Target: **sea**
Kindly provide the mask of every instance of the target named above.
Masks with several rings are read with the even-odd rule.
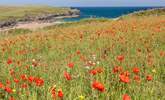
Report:
[[[131,13],[142,10],[146,10],[156,8],[161,8],[159,7],[71,7],[79,10],[80,10],[80,17],[74,18],[67,18],[63,20],[66,21],[78,21],[85,18],[117,18],[117,17]]]

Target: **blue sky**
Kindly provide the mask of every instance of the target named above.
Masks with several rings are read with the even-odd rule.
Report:
[[[165,6],[165,0],[0,0],[0,5],[23,5],[21,4],[25,5],[28,4],[37,5],[35,4],[40,5],[44,5],[61,6]]]

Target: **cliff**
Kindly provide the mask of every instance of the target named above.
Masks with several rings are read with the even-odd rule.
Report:
[[[57,12],[53,11],[55,12],[51,11],[53,12],[37,12],[37,15],[36,13],[36,9],[35,11],[35,15],[33,12],[33,14],[29,11],[30,13],[27,12],[27,10],[21,12],[26,13],[22,15],[24,16],[19,17],[21,16],[18,17],[17,16],[15,17],[14,15],[7,16],[5,17],[9,17],[4,19],[4,17],[0,19],[0,28],[11,27],[12,27],[18,24],[19,23],[37,22],[53,22],[60,19],[72,17],[78,17],[80,12],[80,11],[76,9],[72,9],[68,8],[64,10],[62,10],[61,9],[64,9],[64,8],[60,8],[60,9],[61,11],[62,12],[58,11],[59,12],[55,11]],[[42,11],[42,9],[40,10]],[[1,14],[0,16],[1,18]]]

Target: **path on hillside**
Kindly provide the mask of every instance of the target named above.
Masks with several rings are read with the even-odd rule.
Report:
[[[0,28],[0,31],[5,31],[13,29],[24,29],[35,30],[41,28],[43,28],[49,26],[60,24],[65,23],[61,21],[57,21],[55,22],[33,22],[23,23],[19,23],[16,25],[12,27]]]

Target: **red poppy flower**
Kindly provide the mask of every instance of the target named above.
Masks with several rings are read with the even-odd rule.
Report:
[[[44,84],[44,80],[40,78],[35,78],[36,87],[37,86],[43,86]]]
[[[136,50],[139,52],[143,51],[139,48]]]
[[[4,86],[0,81],[0,88],[3,88]]]
[[[90,70],[89,73],[93,75],[96,75],[98,73],[102,73],[103,71],[103,69],[101,68],[95,68],[97,69]]]
[[[119,55],[118,57],[117,55],[117,60],[121,62],[122,61],[124,60],[124,56],[123,55]]]
[[[7,61],[7,65],[8,63],[9,65],[13,63],[11,62],[13,62],[11,58],[10,57]]]
[[[80,51],[80,50],[77,50],[76,54],[77,53],[78,56],[81,52]]]
[[[2,51],[5,52],[5,48],[2,48]]]
[[[102,73],[103,72],[103,68],[99,67],[101,68],[96,68],[96,70],[98,73]]]
[[[14,77],[14,82],[17,83],[19,83],[19,80],[15,78]]]
[[[54,86],[51,90],[51,93],[54,97],[56,94],[56,88]]]
[[[24,73],[22,76],[21,74],[21,79],[25,81],[26,79],[27,81],[27,77]]]
[[[126,72],[121,73],[126,76],[130,76],[130,75],[129,71],[124,71]]]
[[[161,57],[165,56],[165,52],[164,51],[160,51],[160,56],[163,56]]]
[[[15,100],[14,97],[10,97],[9,100]]]
[[[31,67],[27,65],[26,64],[25,68],[28,69]]]
[[[33,82],[35,78],[33,76],[29,76],[28,80],[31,84]]]
[[[13,69],[10,69],[10,75],[14,75],[14,73],[15,73]]]
[[[69,73],[65,71],[64,73],[64,77],[68,80],[71,80],[72,79],[70,74]]]
[[[124,94],[123,96],[123,100],[131,100],[131,98],[128,94]]]
[[[93,69],[95,70],[90,70],[89,73],[93,75],[96,75],[97,74],[97,70]]]
[[[113,73],[121,72],[122,71],[122,67],[120,66],[115,66],[113,69]]]
[[[74,63],[69,63],[68,66],[69,68],[73,68],[74,67]]]
[[[131,82],[130,81],[129,77],[123,74],[120,74],[119,77],[121,82],[127,83]]]
[[[25,83],[24,82],[21,86],[21,88],[27,88],[29,86]]]
[[[6,84],[9,85],[11,84],[10,80],[6,80]]]
[[[38,65],[38,63],[36,62],[32,62],[32,66],[35,67],[39,66]]]
[[[4,90],[9,93],[12,93],[13,92],[11,88],[9,87],[5,87],[5,89]]]
[[[58,92],[58,97],[63,98],[63,93],[61,88]]]
[[[134,79],[136,82],[140,82],[140,77],[136,75],[135,77],[134,75]]]
[[[153,80],[152,79],[152,76],[151,75],[147,75],[146,79],[149,81]]]
[[[51,90],[52,97],[55,98],[56,98],[56,88],[54,86]]]
[[[137,74],[140,72],[139,68],[135,67],[134,66],[133,71],[136,75]]]
[[[100,92],[104,92],[105,88],[104,88],[103,84],[99,83],[101,82],[94,81],[92,84],[92,87],[95,89],[99,90]]]

